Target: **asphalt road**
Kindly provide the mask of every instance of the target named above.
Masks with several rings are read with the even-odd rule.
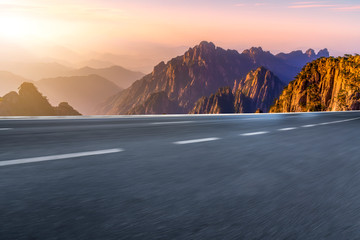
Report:
[[[240,239],[360,239],[360,112],[337,113],[319,113],[258,115],[136,117],[45,119],[0,119],[0,240],[24,239],[29,240],[47,239]]]

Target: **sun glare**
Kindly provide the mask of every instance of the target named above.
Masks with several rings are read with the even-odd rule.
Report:
[[[23,17],[19,16],[15,16],[5,15],[4,16],[0,16],[0,34],[1,36],[15,39],[28,36],[29,35],[36,34],[36,24],[32,21]]]

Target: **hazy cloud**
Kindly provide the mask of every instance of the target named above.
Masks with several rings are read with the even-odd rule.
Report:
[[[254,6],[256,7],[268,5],[267,3],[260,2],[252,4],[238,3],[233,6],[238,7],[243,7],[247,6],[251,7]]]
[[[0,3],[0,10],[1,12],[12,11],[30,11],[36,9],[40,9],[44,7],[32,5],[14,4],[4,3]]]
[[[288,8],[296,9],[309,8],[323,8],[331,10],[346,11],[359,11],[360,9],[360,5],[338,4],[334,4],[333,2],[321,1],[301,1],[297,2],[294,2],[289,5]]]
[[[295,2],[291,4],[296,5],[302,5],[307,4],[305,5],[314,4],[320,4],[325,2],[314,1],[310,1],[304,2],[306,1],[302,2]]]
[[[288,7],[290,8],[330,8],[337,7],[337,5],[323,4],[300,4],[296,5],[292,5]]]
[[[345,11],[360,11],[360,5],[355,5],[355,6],[339,7],[335,8],[336,10]]]

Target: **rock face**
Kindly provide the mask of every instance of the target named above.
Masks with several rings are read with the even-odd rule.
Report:
[[[210,97],[203,97],[198,100],[195,105],[192,111],[190,111],[190,114],[218,114],[233,113],[235,112],[234,107],[234,96],[230,87],[223,87],[218,90],[215,94],[211,94]]]
[[[167,95],[164,91],[160,92],[159,92],[151,94],[149,98],[142,104],[134,108],[129,111],[129,114],[133,115],[150,114],[168,114],[183,113],[183,108],[182,110],[175,101],[169,99]]]
[[[214,94],[209,97],[202,97],[196,102],[195,107],[189,112],[193,114],[208,114],[231,113],[245,113],[264,112],[268,112],[275,99],[281,94],[284,84],[271,72],[264,67],[260,67],[254,71],[249,72],[245,78],[235,81],[234,86],[232,90],[228,87],[221,88]]]
[[[200,44],[188,50],[184,55],[174,58],[167,63],[162,62],[155,67],[152,73],[135,82],[131,87],[108,99],[105,103],[98,106],[97,114],[127,114],[132,113],[143,105],[153,93],[164,92],[170,100],[184,112],[192,111],[195,103],[199,98],[215,93],[220,87],[229,86],[233,86],[236,79],[243,79],[250,71],[262,66],[270,70],[284,82],[288,82],[294,78],[301,68],[289,65],[286,61],[268,52],[264,51],[260,48],[253,48],[246,50],[241,54],[234,50],[225,50],[216,46],[212,43],[206,42],[201,42]],[[148,114],[146,107],[144,114]],[[164,97],[166,105],[167,100]]]
[[[332,57],[319,59],[306,65],[296,78],[296,79],[289,84],[271,109],[271,112],[296,112],[319,111],[332,111],[355,110],[360,110],[360,56],[349,56],[345,57],[334,58]]]
[[[263,67],[261,67],[253,71],[252,71],[243,79],[239,81],[235,81],[233,91],[234,96],[235,94],[235,109],[237,113],[253,113],[258,110],[263,112],[267,112],[270,110],[270,106],[274,103],[275,99],[281,94],[283,89],[284,89],[285,85],[282,81],[270,71]],[[246,100],[244,102],[244,96]]]
[[[25,82],[21,85],[19,89],[19,93],[13,92],[8,93],[4,97],[0,98],[0,116],[45,116],[68,115],[81,115],[79,113],[66,103],[60,103],[58,107],[52,107],[47,100],[36,88],[32,83]]]

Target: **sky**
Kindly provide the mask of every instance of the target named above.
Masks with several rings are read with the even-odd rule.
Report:
[[[63,46],[79,52],[106,52],[120,54],[141,54],[144,49],[164,47],[166,49],[194,46],[203,40],[211,41],[220,47],[241,50],[254,46],[261,46],[265,49],[275,53],[283,51],[287,52],[298,49],[305,50],[311,47],[317,50],[327,47],[334,56],[346,53],[360,53],[360,0],[325,1],[267,0],[130,0],[0,0],[0,39],[32,48],[41,51],[41,46],[50,45]]]

